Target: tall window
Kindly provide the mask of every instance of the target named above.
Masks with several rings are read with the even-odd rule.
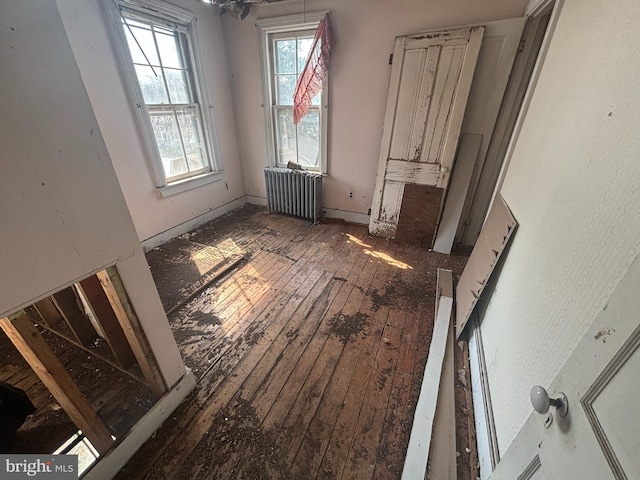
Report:
[[[296,126],[293,122],[293,99],[296,83],[305,66],[307,57],[313,42],[316,27],[326,11],[307,15],[305,19],[300,15],[259,20],[258,24],[262,32],[263,52],[263,90],[265,98],[265,119],[267,126],[269,155],[272,166],[286,166],[288,162],[295,162],[310,170],[326,173],[326,125],[328,90],[328,82],[324,82],[321,92],[314,97],[307,113]]]
[[[286,165],[290,160],[308,168],[318,169],[320,157],[320,105],[321,93],[315,96],[307,113],[296,126],[293,122],[293,99],[296,83],[305,66],[307,57],[314,38],[314,31],[306,31],[296,34],[286,34],[274,35],[271,40],[271,60],[274,79],[272,83],[273,111],[275,123],[275,134],[277,157],[277,164]]]
[[[126,46],[130,76],[137,85],[133,86],[136,107],[142,110],[150,148],[155,158],[156,177],[161,188],[187,179],[200,177],[217,169],[214,156],[213,134],[208,113],[203,107],[209,104],[203,97],[201,73],[194,50],[195,44],[193,17],[189,12],[156,0],[135,1],[118,0],[120,31],[119,37]]]

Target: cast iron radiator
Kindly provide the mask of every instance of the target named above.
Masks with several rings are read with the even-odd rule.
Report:
[[[318,173],[313,173],[303,170],[294,170],[286,168],[265,168],[265,176],[267,199],[267,211],[294,215],[317,223],[321,220],[322,200],[322,175]]]

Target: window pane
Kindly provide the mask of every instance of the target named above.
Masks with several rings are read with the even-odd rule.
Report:
[[[156,28],[156,39],[158,43],[158,49],[160,52],[163,67],[184,68],[184,66],[177,42],[177,32],[172,32],[167,30]]]
[[[275,61],[275,73],[283,73],[296,74],[296,40],[277,40],[274,47]]]
[[[144,22],[136,19],[127,17],[126,19],[126,23],[132,27],[136,27],[150,29],[150,26],[148,22]]]
[[[161,111],[150,111],[150,118],[166,175],[169,178],[188,172],[182,149],[176,120],[172,111],[165,110]]]
[[[195,109],[180,109],[176,111],[185,151],[187,155],[189,171],[203,169],[206,165],[205,155],[202,149],[202,140],[199,120],[197,115]]]
[[[299,38],[298,43],[298,73],[301,73],[305,66],[309,52],[313,43],[313,38]]]
[[[152,68],[148,66],[135,65],[135,67],[138,80],[146,104],[157,104],[168,103],[168,98],[163,80],[161,74],[161,68],[159,67]]]
[[[278,153],[278,163],[285,164],[290,161],[297,162],[296,135],[296,129],[293,123],[293,111],[289,109],[285,110],[276,110],[276,134]]]
[[[319,165],[319,145],[320,131],[319,112],[316,110],[309,110],[306,115],[302,118],[297,126],[298,140],[298,161],[301,165],[315,167]]]
[[[188,80],[186,72],[182,70],[164,69],[165,74],[170,97],[170,102],[173,104],[188,103],[192,103]]]
[[[126,21],[131,27],[131,31],[125,24],[124,28],[129,48],[134,63],[146,65],[150,64],[155,66],[159,64],[158,56],[152,34],[149,28],[139,28],[131,26],[131,19]]]
[[[277,100],[277,104],[282,105],[293,105],[293,98],[297,79],[295,75],[276,75]]]

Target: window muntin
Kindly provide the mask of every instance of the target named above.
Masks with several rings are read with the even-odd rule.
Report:
[[[190,45],[190,34],[188,26],[121,7],[121,21],[136,77],[147,113],[159,156],[165,184],[196,176],[212,171],[212,156],[207,142],[201,105],[198,96],[199,92]]]
[[[321,107],[324,88],[314,97],[307,113],[296,126],[293,122],[293,98],[297,81],[305,66],[307,57],[313,42],[315,30],[306,30],[269,35],[271,84],[271,102],[276,161],[278,165],[285,166],[290,161],[295,162],[310,170],[321,170],[322,130]]]

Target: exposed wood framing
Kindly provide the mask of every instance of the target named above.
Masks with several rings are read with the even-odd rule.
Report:
[[[27,315],[23,311],[11,316],[0,319],[0,326],[21,354],[71,419],[82,431],[91,442],[98,452],[103,453],[107,452],[114,442],[107,427],[90,405]]]
[[[96,275],[93,275],[79,282],[79,287],[88,301],[95,317],[100,324],[104,334],[106,341],[116,360],[120,366],[126,369],[133,365],[136,359],[131,347],[115,313],[110,301],[104,291],[101,284]]]
[[[75,340],[59,332],[47,325],[41,324],[40,326],[45,330],[69,343],[93,356],[136,381],[144,384],[145,380],[130,372],[124,369],[116,363],[102,355],[97,354],[95,350],[84,346]]]
[[[131,347],[146,380],[150,388],[157,397],[161,397],[168,389],[157,365],[154,355],[149,346],[142,328],[132,307],[120,278],[115,267],[111,267],[106,270],[100,271],[96,275],[108,299],[120,325]]]
[[[92,344],[98,336],[93,326],[80,307],[81,303],[73,287],[68,287],[56,293],[51,297],[57,308],[74,335],[83,346],[88,346]],[[51,319],[47,319],[47,323],[52,326]]]
[[[62,317],[60,313],[56,307],[51,297],[47,297],[35,303],[34,307],[41,317],[44,323],[50,325],[54,325],[61,321]]]
[[[445,353],[449,334],[453,301],[453,289],[452,272],[448,270],[438,269],[437,298],[437,308],[432,339],[430,346],[421,389],[417,405],[402,475],[402,480],[423,480],[425,477],[432,436],[432,432]]]

